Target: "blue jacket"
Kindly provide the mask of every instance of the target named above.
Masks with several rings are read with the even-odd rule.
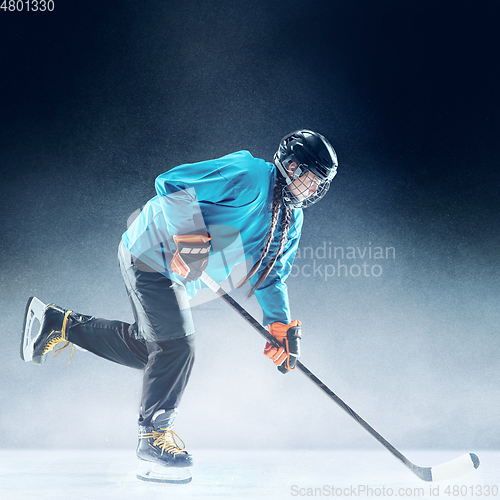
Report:
[[[273,164],[253,157],[248,151],[239,151],[218,159],[177,166],[157,178],[155,184],[157,195],[147,203],[122,237],[125,244],[131,253],[157,271],[167,276],[172,280],[185,286],[189,297],[193,297],[198,289],[206,287],[200,280],[188,282],[170,269],[170,261],[176,249],[172,236],[190,233],[196,230],[206,229],[210,233],[212,248],[207,273],[219,283],[223,282],[236,265],[250,258],[252,265],[259,260],[268,234],[271,221],[271,207],[277,168]],[[264,326],[278,321],[287,324],[291,321],[287,290],[285,281],[291,270],[302,228],[303,216],[301,209],[293,209],[287,242],[283,252],[265,281],[255,293],[263,312]],[[282,224],[278,224],[270,250],[261,267],[261,271],[278,248]],[[251,280],[252,285],[258,280],[259,271]]]

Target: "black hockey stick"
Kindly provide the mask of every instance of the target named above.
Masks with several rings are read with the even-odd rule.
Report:
[[[459,457],[449,462],[433,467],[421,467],[413,464],[374,429],[307,368],[298,360],[295,366],[303,373],[347,413],[355,420],[392,454],[421,479],[425,481],[433,481],[446,480],[466,474],[473,471],[479,467],[479,458],[473,453],[469,453]],[[255,329],[269,342],[279,348],[281,345],[269,332],[238,303],[231,297],[204,271],[200,279],[211,289],[223,299],[234,309]]]

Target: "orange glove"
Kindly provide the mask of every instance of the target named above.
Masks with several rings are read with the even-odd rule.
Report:
[[[280,322],[276,322],[268,326],[270,334],[277,339],[283,346],[278,348],[267,342],[264,351],[264,355],[270,358],[277,366],[282,373],[286,373],[290,370],[294,370],[297,360],[300,355],[301,323],[299,320],[293,320],[290,324],[286,325]]]
[[[176,245],[177,249],[171,261],[171,269],[188,281],[193,281],[199,278],[208,265],[208,261],[210,249],[210,243],[211,237],[206,232],[206,235],[190,234],[192,235],[174,235],[173,238]]]

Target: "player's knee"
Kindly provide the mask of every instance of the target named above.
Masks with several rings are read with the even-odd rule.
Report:
[[[194,342],[194,335],[188,335],[188,336],[176,339],[151,342],[146,342],[147,345],[149,356],[173,356],[179,360],[191,361],[194,360],[195,353]]]

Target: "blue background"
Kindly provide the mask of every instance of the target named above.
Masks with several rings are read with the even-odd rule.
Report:
[[[20,361],[18,351],[24,304],[30,295],[84,313],[115,319],[132,320],[116,260],[117,244],[130,214],[154,195],[154,177],[175,165],[217,157],[243,148],[270,161],[281,137],[296,128],[307,127],[327,135],[339,154],[339,172],[326,199],[306,210],[302,246],[313,249],[297,260],[297,276],[289,281],[293,315],[304,323],[303,362],[398,448],[498,448],[499,432],[498,183],[498,54],[494,2],[361,0],[166,2],[158,1],[58,2],[53,12],[0,12],[1,72],[0,86],[1,348],[0,425],[3,447],[134,447],[141,374],[77,351],[68,367],[62,356],[40,367]],[[175,428],[190,447],[304,447],[377,447],[375,442],[297,372],[283,377],[262,355],[263,341],[224,305],[206,295],[194,309],[199,356]],[[381,265],[381,276],[307,276],[315,264],[337,264],[336,260],[316,258],[325,243],[330,247],[394,247],[396,258],[343,260],[344,265]],[[238,291],[234,295],[257,316],[259,307]]]

